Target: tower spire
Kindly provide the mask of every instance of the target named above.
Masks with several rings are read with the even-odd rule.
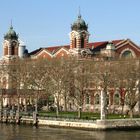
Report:
[[[79,18],[81,18],[81,12],[80,7],[79,5],[78,17]]]
[[[13,29],[12,20],[11,18],[10,30],[11,29]]]

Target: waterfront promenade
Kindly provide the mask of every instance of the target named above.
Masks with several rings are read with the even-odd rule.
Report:
[[[45,117],[41,117],[34,115],[32,116],[22,116],[18,117],[16,116],[12,118],[7,116],[5,119],[4,115],[1,119],[1,123],[5,123],[20,124],[28,125],[45,126],[55,127],[70,128],[76,129],[89,130],[115,130],[119,129],[123,130],[130,129],[140,129],[140,118],[136,118],[130,119],[127,118],[123,119],[109,119],[101,120],[99,119],[95,120],[91,120],[73,119],[63,118]]]
[[[58,119],[60,118],[55,119],[40,117],[39,117],[37,121],[39,121],[36,123],[40,126],[42,125],[54,127],[59,127],[70,128],[86,130],[107,130],[120,129],[124,130],[129,129],[140,129],[140,118],[134,119],[117,119],[101,120],[86,120],[70,119]],[[33,118],[21,118],[21,122],[23,123],[27,123],[32,124],[33,120]]]

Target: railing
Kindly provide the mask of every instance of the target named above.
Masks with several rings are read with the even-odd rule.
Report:
[[[52,117],[46,116],[47,117],[38,116],[38,119],[46,120],[50,120],[61,121],[65,121],[78,122],[93,122],[98,118],[94,119],[96,118],[92,119],[80,119],[76,117],[59,117],[61,116],[57,117],[56,116],[54,117],[50,116]]]
[[[63,121],[79,122],[93,122],[98,118],[94,117],[92,117],[88,118],[90,117],[79,118],[75,116],[52,116],[46,115],[48,114],[41,116],[43,115],[40,115],[36,114],[36,116],[38,119],[47,120]],[[34,112],[19,112],[11,110],[9,110],[5,109],[5,110],[0,111],[0,118],[10,119],[12,120],[16,118],[18,116],[19,118],[23,118],[32,119],[34,118]]]

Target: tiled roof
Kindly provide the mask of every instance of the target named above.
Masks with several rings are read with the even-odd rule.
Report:
[[[37,49],[29,53],[29,55],[34,55],[39,52],[42,48],[38,48],[40,49]]]
[[[44,48],[47,50],[51,52],[52,54],[55,53],[58,49],[63,48],[69,49],[70,47],[70,45],[65,45],[63,46],[57,46]]]
[[[109,41],[103,41],[101,42],[93,42],[88,44],[89,48],[93,48],[92,49],[94,48],[106,46]],[[114,40],[112,41],[114,45],[118,44],[120,42],[124,40]]]
[[[64,48],[69,49],[70,47],[70,45],[63,45],[59,46],[55,46],[44,48],[40,48],[31,52],[30,55],[34,55],[38,53],[41,49],[44,49],[48,51],[53,54],[58,50],[61,48]],[[109,41],[103,41],[101,42],[93,42],[88,44],[88,47],[94,50],[95,51],[99,51],[101,49],[105,48],[108,42]],[[114,44],[115,45],[120,42],[124,40],[114,40],[112,41]]]

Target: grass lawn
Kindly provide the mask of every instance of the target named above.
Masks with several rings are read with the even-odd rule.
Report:
[[[82,112],[82,116],[81,119],[91,120],[95,120],[100,118],[100,114],[98,113],[86,112]],[[66,118],[77,118],[78,114],[77,112],[59,112],[59,116],[57,117],[63,118],[61,117]],[[127,115],[113,114],[108,114],[107,117],[107,119],[122,119],[129,118],[129,116]],[[39,116],[43,116],[46,117],[44,116],[51,117],[56,117],[56,113],[54,112],[49,112],[41,111],[40,113],[39,111]]]

